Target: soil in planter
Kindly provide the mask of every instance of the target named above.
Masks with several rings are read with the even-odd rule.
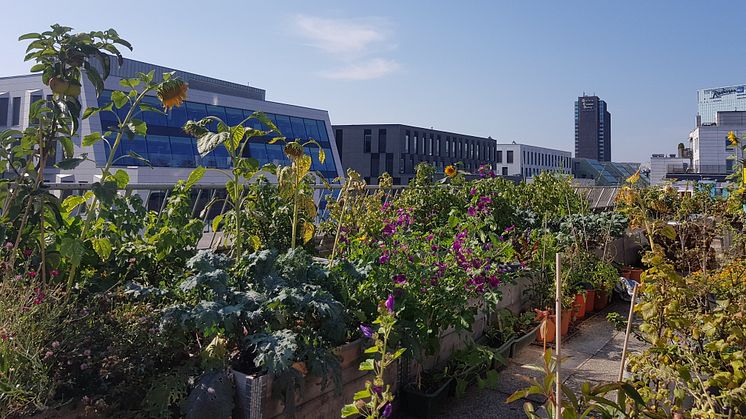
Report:
[[[403,387],[401,405],[404,411],[410,416],[425,419],[433,417],[444,404],[453,386],[454,380],[451,378],[444,377],[442,373],[423,373],[421,379],[421,384],[419,389],[415,383],[411,383]]]

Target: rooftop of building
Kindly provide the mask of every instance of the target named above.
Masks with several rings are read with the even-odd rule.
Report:
[[[545,150],[551,152],[560,152],[564,153],[571,154],[571,152],[566,150],[558,149],[547,147],[539,146],[531,144],[520,143],[514,142],[508,143],[498,143],[498,147],[503,146],[510,146],[529,147],[535,149]]]
[[[414,125],[399,123],[365,123],[363,124],[333,124],[333,128],[347,128],[378,127],[384,126],[395,127],[399,127],[408,128],[413,130],[434,131],[447,134],[467,137],[485,140],[490,140],[498,142],[490,136],[484,137],[470,134],[458,133],[458,132],[439,129],[432,127],[428,128]]]

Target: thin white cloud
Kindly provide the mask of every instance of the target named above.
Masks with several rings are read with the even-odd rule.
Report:
[[[318,73],[324,78],[342,80],[368,80],[382,77],[396,71],[400,65],[393,59],[380,57],[382,53],[392,51],[396,46],[391,39],[391,24],[387,19],[374,17],[343,19],[336,19],[302,15],[296,15],[294,23],[300,36],[305,39],[307,44],[328,54],[330,59],[337,62],[337,68]]]
[[[388,39],[387,30],[388,24],[385,20],[376,18],[360,19],[332,19],[301,15],[296,15],[296,23],[301,35],[308,40],[311,45],[332,54],[357,54],[366,53],[372,47],[383,42]]]
[[[395,71],[400,67],[397,61],[377,58],[365,62],[348,64],[341,68],[321,73],[323,77],[331,79],[344,80],[369,80],[379,78],[389,74]]]

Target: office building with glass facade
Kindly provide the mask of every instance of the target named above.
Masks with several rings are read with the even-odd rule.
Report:
[[[358,125],[333,125],[337,150],[340,154],[343,167],[355,170],[370,184],[376,184],[379,176],[386,172],[393,177],[394,184],[406,184],[415,175],[415,167],[421,162],[432,164],[441,174],[447,165],[457,165],[461,169],[475,173],[481,165],[490,164],[494,165],[497,145],[494,139],[473,136],[451,132],[399,124],[360,124]]]
[[[697,121],[697,125],[707,125],[716,123],[717,112],[722,111],[746,111],[746,85],[736,85],[734,86],[729,86],[705,89],[701,89],[697,91],[697,104],[698,108]]]
[[[196,141],[181,129],[187,120],[197,120],[209,115],[218,117],[230,124],[236,124],[255,111],[264,112],[287,138],[313,139],[320,143],[328,158],[322,164],[315,149],[311,154],[313,159],[312,170],[318,171],[330,180],[342,174],[340,159],[333,141],[328,111],[281,103],[266,101],[264,90],[249,86],[176,70],[176,75],[189,83],[188,98],[182,106],[173,108],[165,115],[149,111],[139,117],[147,123],[147,135],[129,140],[125,139],[116,153],[116,166],[128,172],[131,183],[148,183],[169,184],[186,178],[193,169],[199,165],[211,168],[227,168],[231,165],[227,153],[222,146],[205,156],[200,156],[196,150]],[[81,138],[93,132],[103,132],[117,123],[117,115],[110,112],[102,112],[81,122],[80,134],[75,140],[76,154],[87,153],[92,161],[83,163],[74,170],[48,169],[46,182],[94,182],[100,178],[100,168],[108,160],[110,148],[103,140],[90,147],[81,146]],[[52,94],[50,88],[43,84],[39,75],[0,78],[0,128],[24,129],[29,125],[28,114],[30,103]],[[120,68],[112,59],[111,75],[105,82],[105,92],[97,98],[94,87],[85,79],[80,99],[83,107],[100,106],[108,102],[113,90],[120,89],[119,80],[154,70],[157,78],[173,69],[128,59]],[[281,142],[269,145],[269,138],[252,139],[247,148],[248,155],[263,163],[286,164]],[[208,171],[202,183],[225,183],[221,174]],[[144,102],[158,108],[162,106],[155,96],[148,96]],[[135,152],[149,161],[150,165],[129,156],[129,152]],[[257,129],[266,129],[259,121],[251,120],[248,124]],[[122,119],[129,109],[125,107],[116,111]]]
[[[584,95],[575,102],[575,110],[574,114],[575,122],[575,158],[582,158],[592,159],[600,161],[611,161],[611,116],[607,109],[607,105],[605,101],[601,100],[596,96],[586,96]]]

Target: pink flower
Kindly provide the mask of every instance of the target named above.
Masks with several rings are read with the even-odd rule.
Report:
[[[14,244],[12,242],[8,241],[9,242],[6,242],[4,246],[6,248],[4,249],[11,250],[14,246]]]
[[[28,274],[31,278],[35,278],[38,274],[38,272],[34,271],[29,272]]]
[[[87,363],[83,363],[80,365],[80,369],[83,370],[85,370],[89,368],[89,365]]]
[[[36,288],[35,289],[36,295],[33,301],[33,305],[38,305],[42,303],[46,297],[45,293],[41,290],[42,289],[38,287]]]
[[[55,349],[59,348],[60,344],[58,341],[54,341],[53,343],[52,341],[51,347]]]
[[[403,274],[398,274],[393,277],[394,284],[405,284],[407,281],[406,276]]]
[[[54,355],[53,351],[47,351],[45,354],[44,359],[48,359],[52,357]]]
[[[58,277],[60,274],[61,273],[57,270],[55,269],[50,271],[50,275],[53,277]]]
[[[91,355],[91,351],[88,349],[86,349],[83,353],[84,356],[89,357]]]
[[[28,248],[27,248],[23,250],[23,255],[28,258],[29,257],[33,254],[32,249]]]

